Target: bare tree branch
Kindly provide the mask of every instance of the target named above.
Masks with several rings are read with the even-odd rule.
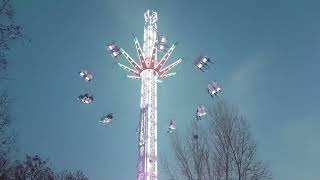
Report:
[[[10,43],[17,40],[21,40],[22,42],[25,40],[30,41],[30,39],[26,38],[25,34],[23,32],[23,27],[15,23],[14,18],[15,12],[11,4],[11,0],[0,0],[0,17],[1,21],[0,25],[0,73],[4,73],[2,71],[6,70],[8,65],[8,54],[11,48],[10,47]],[[2,74],[1,76],[7,76]]]
[[[176,172],[175,173],[175,168],[172,168],[172,166],[170,166],[166,156],[165,155],[161,155],[160,160],[161,164],[161,168],[163,171],[164,172],[168,174],[170,179],[168,180],[179,180],[179,179]]]
[[[177,162],[179,169],[177,172],[187,180],[229,180],[233,179],[242,180],[257,180],[270,179],[272,178],[271,173],[265,165],[261,161],[257,159],[256,152],[256,144],[254,143],[250,133],[246,118],[240,114],[237,108],[222,101],[220,101],[209,111],[210,119],[205,129],[201,128],[196,121],[193,121],[191,125],[187,130],[188,133],[184,136],[180,136],[177,131],[171,138],[171,143]],[[171,169],[167,165],[167,173],[170,173]]]
[[[5,155],[9,153],[10,151],[14,149],[15,137],[15,135],[13,131],[11,131],[9,127],[12,119],[9,113],[9,100],[8,95],[6,91],[4,91],[0,96],[0,154]]]
[[[178,160],[178,163],[183,176],[185,176],[188,180],[192,180],[194,179],[192,174],[192,170],[190,166],[189,158],[187,155],[187,148],[182,144],[181,139],[179,136],[178,132],[176,132],[176,133],[172,135],[171,142],[174,148],[175,155]]]

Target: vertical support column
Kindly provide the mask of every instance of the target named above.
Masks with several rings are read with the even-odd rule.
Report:
[[[156,71],[152,69],[145,69],[140,73],[141,81],[141,101],[140,105],[141,111],[140,130],[139,137],[139,150],[138,169],[137,180],[157,180],[157,114],[157,83],[158,75]],[[150,66],[152,51],[153,47],[157,39],[157,28],[156,24],[157,18],[157,13],[149,10],[144,14],[145,19],[144,36],[144,41],[143,48],[145,60],[148,68]],[[157,52],[155,52],[153,59],[157,64]]]
[[[157,113],[156,102],[157,96],[156,91],[157,93],[157,85],[156,81],[157,79],[157,75],[156,71],[152,70],[146,70],[150,72],[148,72],[149,87],[150,91],[150,96],[149,103],[150,105],[148,109],[149,114],[148,121],[148,134],[150,138],[148,139],[149,141],[149,153],[148,157],[149,165],[150,179],[152,180],[156,180],[157,178],[157,135],[156,137],[157,133],[156,134],[157,128],[157,121],[156,117]]]
[[[139,131],[139,142],[138,146],[139,150],[138,164],[137,165],[138,170],[137,179],[140,180],[144,180],[146,179],[147,165],[146,163],[147,159],[146,158],[147,150],[147,124],[148,115],[147,108],[148,103],[147,105],[148,92],[147,88],[148,88],[144,81],[142,79],[141,90],[141,100],[140,104],[141,114],[140,124]]]
[[[137,180],[157,180],[157,81],[158,75],[155,70],[149,69],[145,69],[141,74],[141,79],[142,83],[141,86],[141,104],[140,102],[141,112],[140,128],[139,139],[139,150],[138,167],[138,171]]]

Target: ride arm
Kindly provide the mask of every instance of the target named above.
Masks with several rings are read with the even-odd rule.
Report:
[[[133,79],[140,80],[142,78],[138,76],[133,76],[127,75],[128,78]]]
[[[137,52],[140,60],[140,64],[141,64],[143,69],[147,68],[147,66],[144,55],[142,52],[140,45],[137,38],[134,36],[134,41],[136,49]]]
[[[177,42],[173,44],[170,49],[169,49],[161,60],[158,64],[155,69],[157,71],[161,69],[167,61],[175,48],[177,44]]]
[[[119,66],[125,70],[126,70],[131,73],[134,74],[134,75],[139,77],[140,76],[138,72],[129,68],[126,66],[120,63],[118,63]]]
[[[127,60],[135,69],[137,71],[140,73],[142,70],[138,64],[134,61],[130,55],[121,48],[120,47],[120,51]]]
[[[159,77],[160,81],[161,80],[174,75],[177,73],[174,72],[172,73],[166,74]]]
[[[176,66],[183,60],[181,59],[178,60],[170,65],[164,69],[160,71],[159,75],[160,77],[165,74],[165,73],[169,71]]]

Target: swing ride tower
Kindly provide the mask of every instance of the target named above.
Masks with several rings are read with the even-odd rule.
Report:
[[[156,12],[148,10],[144,13],[145,20],[143,49],[141,49],[138,39],[134,36],[134,42],[136,50],[137,51],[140,63],[138,63],[127,53],[121,48],[118,49],[122,55],[133,67],[132,69],[122,64],[118,63],[119,66],[130,73],[129,78],[141,80],[141,92],[140,107],[141,113],[139,127],[139,132],[138,145],[139,153],[137,163],[137,180],[158,180],[157,161],[157,83],[166,78],[176,74],[174,73],[167,73],[183,60],[180,59],[165,68],[163,67],[169,58],[175,48],[177,43],[175,43],[168,49],[164,51],[165,53],[159,62],[157,56],[158,50],[164,50],[159,46],[166,41],[163,36],[159,36],[156,22],[158,18]]]

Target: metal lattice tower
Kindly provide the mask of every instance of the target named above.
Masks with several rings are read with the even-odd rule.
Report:
[[[175,48],[177,43],[174,43],[166,52],[162,59],[158,62],[157,55],[157,50],[159,43],[159,39],[156,22],[157,20],[157,13],[153,11],[147,10],[144,14],[145,21],[143,51],[142,51],[139,43],[136,37],[134,37],[135,49],[136,47],[140,62],[139,64],[134,61],[129,54],[125,52],[121,47],[120,52],[135,69],[131,69],[122,64],[118,63],[119,66],[130,72],[129,78],[141,80],[141,101],[140,103],[141,113],[139,131],[139,138],[138,142],[139,154],[137,165],[137,180],[158,180],[157,163],[157,83],[161,80],[175,74],[176,73],[167,73],[182,61],[181,58],[164,69],[163,67],[167,61]]]

